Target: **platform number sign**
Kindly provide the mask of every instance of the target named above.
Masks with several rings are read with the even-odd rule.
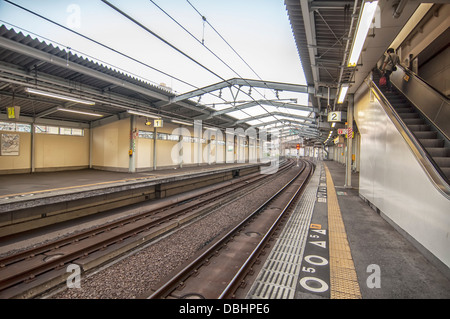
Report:
[[[339,111],[328,112],[328,122],[340,122],[342,117],[342,113]]]
[[[163,127],[163,120],[161,119],[155,119],[154,122],[154,127]]]

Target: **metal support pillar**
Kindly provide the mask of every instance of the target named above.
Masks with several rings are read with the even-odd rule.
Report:
[[[153,136],[153,170],[156,170],[157,168],[157,134],[157,129],[158,128],[154,127]]]
[[[136,116],[132,115],[130,117],[130,138],[129,159],[129,173],[135,173],[136,171],[136,137],[137,133],[136,122]]]
[[[347,137],[348,135],[347,142],[347,155],[346,160],[345,183],[345,187],[347,188],[352,188],[351,181],[352,158],[352,140],[353,142],[352,136],[353,126],[352,128],[353,122],[354,97],[353,94],[349,94],[348,97],[347,121]]]
[[[89,168],[92,169],[93,165],[93,129],[92,122],[89,127]]]
[[[33,118],[33,122],[31,125],[31,142],[30,165],[31,173],[34,173],[35,171],[35,139],[36,137],[35,118]]]
[[[194,120],[194,136],[195,140],[194,147],[194,163],[196,163],[198,167],[199,166],[201,165],[202,161],[202,145],[201,141],[202,137],[202,121],[198,120]]]

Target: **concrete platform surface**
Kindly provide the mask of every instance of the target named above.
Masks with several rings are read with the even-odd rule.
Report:
[[[24,195],[31,193],[53,191],[80,188],[97,185],[101,187],[102,185],[106,186],[109,184],[150,179],[162,178],[172,176],[199,173],[214,170],[237,168],[248,166],[253,164],[244,163],[246,164],[217,164],[185,167],[176,169],[172,168],[138,173],[129,173],[88,169],[52,172],[44,172],[24,174],[20,174],[0,175],[0,198],[9,197],[19,194]]]
[[[361,292],[362,298],[405,299],[446,299],[450,298],[450,279],[434,265],[409,241],[363,200],[358,195],[358,173],[352,173],[352,188],[344,188],[345,167],[341,164],[331,161],[325,161],[333,179],[344,224]],[[313,216],[312,223],[316,221]]]

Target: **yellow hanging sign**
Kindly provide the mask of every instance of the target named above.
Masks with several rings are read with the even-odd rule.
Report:
[[[8,119],[15,119],[15,108],[13,107],[8,107],[7,110],[8,115]]]

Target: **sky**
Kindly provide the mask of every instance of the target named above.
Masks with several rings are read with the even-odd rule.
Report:
[[[30,32],[34,37],[55,43],[62,48],[84,56],[88,56],[154,84],[164,83],[178,94],[236,77],[300,84],[306,83],[285,6],[283,0],[229,0],[225,1],[213,0],[108,0],[115,6],[213,72],[206,70],[169,46],[101,1],[47,0],[32,1],[28,0],[13,0],[11,1],[75,31],[113,48],[173,77],[169,77],[111,51],[4,1],[0,0],[0,23],[25,33]],[[252,89],[251,96],[256,100],[277,98],[274,90]],[[285,92],[279,92],[278,99],[298,98],[298,104],[307,104],[307,95]],[[255,108],[229,114],[239,119],[262,113],[260,108]],[[203,97],[199,103],[208,104],[219,102],[215,96],[208,95]],[[252,100],[247,94],[239,93],[237,100]],[[196,39],[174,22],[167,14],[189,31]],[[307,115],[303,112],[284,109],[288,113]],[[213,105],[219,110],[230,105]],[[230,99],[231,92],[223,92],[225,98]],[[210,25],[229,43],[220,38]],[[266,106],[265,111],[276,111]],[[241,56],[239,57],[229,46],[230,45]],[[210,52],[214,52],[222,61]],[[203,22],[203,15],[208,23]]]

